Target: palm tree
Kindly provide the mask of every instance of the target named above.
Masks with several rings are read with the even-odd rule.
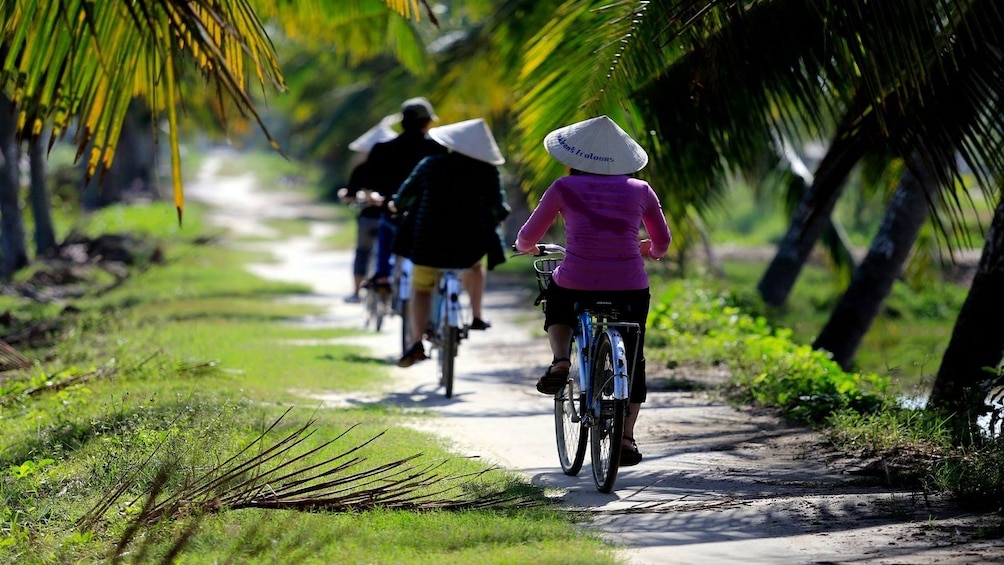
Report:
[[[29,202],[32,214],[34,229],[35,251],[37,257],[54,252],[56,247],[56,239],[51,210],[51,201],[46,183],[47,178],[45,154],[46,150],[45,137],[33,141],[29,146],[30,179],[29,196]]]
[[[1004,295],[1001,291],[1004,286],[1004,198],[998,203],[991,225],[986,235],[984,249],[970,290],[960,312],[935,380],[928,406],[954,416],[952,430],[960,442],[979,437],[976,424],[986,402],[987,384],[999,379],[1002,347],[1004,343]],[[1004,191],[1004,186],[998,186],[998,190]]]
[[[168,118],[175,203],[181,220],[183,207],[179,142],[179,108],[182,102],[184,76],[200,76],[211,90],[214,108],[222,124],[235,117],[255,120],[273,148],[280,149],[259,117],[250,88],[254,84],[281,92],[286,88],[276,55],[259,12],[311,37],[330,37],[338,29],[343,42],[360,55],[391,50],[403,63],[415,65],[423,58],[412,42],[403,40],[407,20],[425,18],[435,24],[436,16],[426,0],[301,0],[295,3],[278,0],[148,0],[132,2],[109,2],[23,0],[0,3],[0,44],[9,49],[0,60],[0,86],[19,107],[18,120],[29,125],[33,135],[37,135],[48,118],[52,120],[52,129],[57,138],[69,130],[73,121],[80,120],[75,139],[82,154],[89,147],[86,162],[89,177],[110,164],[128,106],[134,96],[144,97],[157,122],[164,113]],[[388,20],[384,29],[365,26],[386,19],[389,13],[401,16]]]
[[[893,284],[901,275],[921,228],[928,218],[928,207],[935,195],[929,193],[930,181],[925,175],[922,160],[916,155],[903,175],[901,183],[887,209],[886,214],[864,260],[856,270],[850,286],[841,297],[827,322],[812,344],[814,348],[832,352],[834,361],[847,371],[851,369],[857,350],[892,288]]]

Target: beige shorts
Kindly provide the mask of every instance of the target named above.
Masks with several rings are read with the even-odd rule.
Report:
[[[433,291],[436,287],[442,269],[434,267],[418,265],[414,265],[412,275],[412,288],[419,291]],[[480,260],[470,268],[480,265]]]

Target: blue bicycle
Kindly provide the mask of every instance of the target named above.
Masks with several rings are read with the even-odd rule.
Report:
[[[454,364],[460,341],[467,338],[471,320],[469,308],[464,305],[462,298],[463,285],[461,280],[463,269],[444,269],[440,277],[436,292],[433,296],[432,314],[427,334],[435,350],[440,370],[440,383],[444,388],[444,393],[447,398],[451,398],[453,394],[454,374]]]
[[[554,396],[555,429],[559,461],[564,474],[576,476],[584,463],[587,440],[590,445],[592,473],[596,489],[607,494],[613,489],[619,468],[625,421],[628,411],[630,387],[630,359],[635,359],[636,351],[629,356],[625,344],[624,336],[640,333],[640,324],[618,321],[624,306],[606,300],[576,305],[577,322],[573,334],[569,357],[571,363],[567,383]],[[534,261],[540,295],[534,305],[546,304],[545,292],[552,279],[552,273],[562,260],[554,257],[543,257]],[[538,256],[564,254],[564,247],[554,244],[538,244]]]

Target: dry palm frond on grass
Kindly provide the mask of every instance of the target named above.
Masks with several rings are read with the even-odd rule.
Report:
[[[62,390],[74,385],[78,385],[89,381],[108,377],[116,372],[113,367],[103,367],[98,369],[84,373],[68,373],[64,376],[58,376],[50,378],[35,386],[30,385],[22,387],[18,386],[4,387],[8,389],[0,393],[0,406],[5,406],[40,394]]]
[[[493,469],[450,476],[441,472],[445,462],[419,464],[422,453],[387,463],[364,468],[365,459],[356,453],[382,436],[383,432],[358,445],[332,456],[321,455],[323,451],[350,432],[354,427],[314,448],[306,449],[301,446],[313,433],[313,419],[270,446],[264,445],[267,436],[289,412],[288,409],[250,444],[235,455],[198,476],[185,477],[177,491],[165,494],[160,485],[148,492],[137,522],[150,524],[162,519],[244,508],[284,509],[344,512],[379,508],[416,511],[437,510],[463,510],[503,506],[531,506],[540,502],[523,495],[485,487],[475,481]],[[106,496],[78,521],[78,526],[88,528],[94,525],[123,495],[137,485],[138,472]],[[141,496],[129,502],[126,506],[138,504]]]
[[[46,393],[54,392],[95,380],[107,378],[120,373],[113,359],[109,364],[87,372],[78,372],[76,368],[71,368],[52,375],[40,375],[27,382],[20,382],[13,380],[6,380],[0,375],[0,406],[4,406]],[[136,371],[160,353],[156,352],[132,366],[123,370],[122,373],[128,374]],[[204,370],[197,365],[178,365],[178,370],[195,374]],[[201,364],[215,366],[211,362]],[[33,364],[29,359],[28,366]]]
[[[17,369],[27,368],[33,365],[31,360],[23,355],[7,342],[0,339],[0,372],[5,372]]]

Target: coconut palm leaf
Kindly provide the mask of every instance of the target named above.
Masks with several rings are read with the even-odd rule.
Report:
[[[951,26],[942,26],[932,30],[946,34],[929,40],[926,66],[906,73],[924,80],[895,80],[890,83],[892,87],[873,103],[864,106],[862,117],[872,116],[877,129],[874,134],[885,143],[882,148],[904,159],[915,153],[923,159],[923,166],[942,189],[940,213],[936,222],[945,234],[944,240],[950,243],[949,231],[961,235],[964,211],[971,203],[964,177],[965,171],[971,171],[977,179],[977,188],[991,201],[996,198],[997,179],[1004,177],[1004,155],[1002,149],[1004,130],[1004,115],[1000,111],[1000,102],[1004,94],[1004,53],[993,42],[978,36],[991,30],[1004,31],[1004,12],[997,3],[987,0],[977,0],[972,2],[961,2],[963,11],[954,15]],[[829,194],[819,193],[816,200],[829,198]]]
[[[553,178],[561,174],[562,168],[542,150],[541,143],[546,134],[555,128],[599,114],[607,114],[650,149],[639,132],[645,132],[634,121],[630,109],[620,104],[619,91],[610,92],[611,78],[619,72],[616,65],[625,44],[620,41],[630,37],[636,27],[632,20],[642,2],[565,1],[558,4],[524,49],[517,87],[519,95],[515,103],[516,131],[531,187],[527,192],[532,200],[538,198]]]
[[[377,57],[391,56],[410,73],[417,75],[428,73],[431,69],[425,47],[424,35],[431,33],[418,25],[428,20],[431,27],[439,24],[436,16],[425,0],[304,0],[295,2],[279,0],[252,0],[261,19],[274,27],[273,38],[276,42],[297,44],[301,48],[317,51],[332,51],[342,56],[348,66],[357,66]]]
[[[312,420],[273,440],[271,435],[288,413],[288,409],[251,443],[211,468],[197,473],[189,471],[184,478],[169,485],[167,480],[182,467],[178,464],[159,469],[151,485],[141,485],[141,468],[121,482],[77,522],[83,528],[93,527],[117,501],[129,508],[141,506],[131,530],[160,520],[244,508],[285,509],[344,512],[381,508],[416,511],[437,510],[457,511],[478,508],[537,505],[541,502],[518,492],[509,492],[505,487],[480,483],[492,470],[451,474],[443,469],[445,461],[421,463],[422,454],[416,454],[386,463],[371,465],[360,451],[380,438],[381,434],[333,453],[327,453],[347,437],[352,428],[311,448],[306,444],[316,430]],[[130,500],[121,501],[130,492],[144,491]],[[127,544],[131,535],[124,535],[121,545]]]
[[[177,132],[177,102],[179,69],[184,66],[196,69],[210,84],[212,89],[234,101],[241,112],[257,117],[247,89],[251,79],[282,89],[282,82],[273,49],[260,22],[247,0],[216,1],[149,0],[145,2],[93,2],[82,0],[60,0],[56,2],[30,1],[4,2],[1,8],[0,41],[7,51],[0,64],[0,84],[18,106],[21,129],[37,136],[47,121],[51,120],[54,138],[66,134],[74,120],[79,120],[74,139],[78,146],[78,159],[85,151],[88,176],[109,167],[129,101],[135,96],[146,97],[154,111],[166,111],[171,128],[172,161],[175,199],[180,221],[183,205]]]

